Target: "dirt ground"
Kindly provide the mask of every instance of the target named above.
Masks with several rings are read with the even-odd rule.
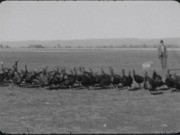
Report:
[[[141,89],[136,91],[120,90],[109,89],[105,90],[66,90],[68,89],[60,90],[47,90],[43,88],[18,88],[14,86],[12,87],[0,87],[0,131],[7,133],[163,133],[176,132],[180,131],[180,92],[163,91],[163,94],[155,95],[150,94],[149,91]]]

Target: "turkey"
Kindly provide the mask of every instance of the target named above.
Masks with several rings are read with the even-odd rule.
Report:
[[[83,73],[85,77],[86,75],[87,83],[88,87],[89,85],[88,89],[93,89],[93,87],[95,84],[95,78],[94,78],[92,69],[90,69],[90,72],[86,71],[85,70],[83,67]]]
[[[174,86],[176,90],[180,91],[180,76],[177,76],[175,72],[174,75],[173,74],[175,85]]]
[[[97,86],[104,87],[103,84],[104,83],[101,83],[104,79],[105,76],[104,75],[105,73],[103,69],[102,70],[100,74],[96,73],[93,73],[94,79],[94,84],[95,82],[94,86]]]
[[[47,70],[48,67],[47,67],[45,68],[41,71],[37,77],[37,82],[40,87],[44,87],[48,85],[48,80],[49,80],[48,76],[49,78]]]
[[[5,72],[1,73],[0,74],[0,83],[4,83],[7,75],[7,73]]]
[[[109,67],[111,78],[111,82],[114,88],[116,89],[119,85],[121,81],[121,79],[122,79],[120,75],[114,73],[114,71],[112,67]]]
[[[17,60],[11,69],[10,68],[6,78],[8,80],[6,81],[12,82],[13,76],[14,78],[15,72],[19,71],[18,70],[18,64],[19,60]]]
[[[157,85],[156,81],[152,78],[148,76],[148,72],[146,71],[144,75],[144,88],[150,91],[155,91],[157,87]]]
[[[54,69],[54,72],[49,75],[50,76],[49,79],[49,83],[48,81],[49,85],[49,88],[47,89],[59,89],[60,86],[64,85],[65,80],[65,76],[64,69],[63,69],[60,71],[58,67],[55,71]]]
[[[91,90],[94,89],[95,85],[97,84],[96,79],[96,75],[90,67],[89,72],[89,82],[90,80],[89,84],[91,88]]]
[[[150,82],[151,78],[148,76],[148,72],[146,71],[145,70],[144,77],[144,89],[147,90],[151,89]]]
[[[132,87],[133,82],[133,78],[131,74],[131,71],[129,71],[128,78],[128,86],[131,87]]]
[[[94,77],[96,77],[93,72],[91,68],[90,70],[89,68],[90,72],[84,70],[86,69],[82,68],[83,75],[82,79],[83,78],[81,83],[83,86],[87,86],[87,88],[92,90],[96,84],[97,82],[96,83],[96,78]]]
[[[26,67],[27,73],[27,74],[24,80],[26,84],[31,85],[37,85],[38,83],[38,79],[39,75],[43,72],[39,72],[35,70],[33,71],[28,71]]]
[[[57,78],[57,77],[59,73],[59,68],[55,69],[54,70],[54,71],[48,73],[49,79],[48,77],[49,81],[48,79],[48,84],[49,88],[53,87],[53,85],[56,85],[56,87],[58,83]]]
[[[20,86],[23,81],[25,77],[23,73],[21,72],[22,73],[16,72],[15,72],[13,77],[12,80],[13,84],[14,84],[19,87],[20,87]]]
[[[19,88],[20,86],[23,82],[26,77],[27,73],[27,69],[26,71],[27,68],[25,64],[25,71],[23,70],[20,71],[22,72],[17,72],[16,70],[14,77],[12,79],[14,84],[18,86]]]
[[[73,69],[76,82],[77,85],[78,83],[78,86],[81,86],[82,77],[82,73],[81,75],[79,70],[79,74],[78,71],[78,69],[74,67]],[[80,70],[80,66],[79,69]]]
[[[138,84],[139,84],[140,89],[141,87],[141,83],[145,82],[144,81],[144,78],[141,76],[136,74],[135,70],[133,70],[133,75],[134,81]]]
[[[9,68],[5,68],[4,65],[4,63],[2,62],[0,62],[1,66],[1,70],[3,74],[4,73],[10,70]]]
[[[89,89],[89,80],[88,75],[84,68],[85,67],[79,67],[79,73],[78,80],[79,84],[83,86],[85,90],[86,89]]]
[[[70,74],[66,73],[66,70],[63,70],[63,72],[65,80],[63,84],[71,89],[72,89],[75,83],[76,82],[75,77],[73,70],[69,71],[72,73]]]
[[[103,88],[107,87],[111,85],[111,76],[105,73],[104,69],[102,67],[101,69],[101,75],[99,79],[101,80],[99,80],[100,82],[100,86]]]
[[[175,87],[175,81],[172,74],[171,75],[169,70],[167,70],[165,82],[169,89],[170,88],[171,89]]]
[[[6,80],[8,74],[10,70],[11,69],[5,68],[4,67],[3,62],[1,62],[2,68],[1,67],[2,73],[0,73],[0,83],[4,83]]]
[[[161,87],[162,86],[166,84],[164,83],[162,77],[158,74],[157,74],[155,70],[153,72],[152,79],[155,80],[156,84],[157,82],[157,87]],[[158,90],[159,90],[159,89],[158,88]]]
[[[133,82],[132,77],[130,73],[130,71],[128,77],[125,73],[125,71],[126,70],[122,69],[122,76],[121,83],[123,87],[131,87],[132,83]]]
[[[153,78],[153,76],[151,77],[148,76],[148,72],[145,72],[144,81],[144,88],[150,91],[157,91],[158,89],[157,88],[163,85],[165,84],[161,81],[163,80],[161,80],[157,77]]]
[[[157,79],[162,80],[162,77],[158,74],[157,73],[154,69],[152,77],[153,79]]]

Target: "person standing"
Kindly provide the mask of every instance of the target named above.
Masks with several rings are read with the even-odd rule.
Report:
[[[162,41],[161,39],[160,44],[158,47],[158,52],[159,58],[161,62],[162,69],[164,72],[167,68],[167,60],[168,56],[167,51],[167,47],[165,45],[163,39]]]

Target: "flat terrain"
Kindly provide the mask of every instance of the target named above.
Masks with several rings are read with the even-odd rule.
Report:
[[[65,90],[67,89],[59,90],[46,90],[42,88],[18,88],[14,86],[10,87],[2,87],[0,89],[0,131],[8,133],[86,133],[163,133],[180,131],[180,92],[172,92],[169,90],[163,91],[163,94],[155,95],[151,95],[148,91],[141,89],[136,91],[120,90],[113,90],[109,89],[105,90]],[[0,52],[0,61],[4,62],[5,66],[9,67],[13,65],[14,61],[18,59],[20,60],[19,67],[24,68],[25,63],[31,71],[34,68],[39,69],[47,66],[51,69],[56,66],[63,66],[67,68],[71,68],[75,66],[84,66],[88,69],[89,66],[94,69],[94,71],[99,72],[100,67],[104,67],[108,74],[107,66],[112,66],[115,70],[116,73],[121,73],[122,68],[129,70],[135,69],[137,73],[142,75],[145,73],[142,69],[142,63],[146,61],[152,61],[155,68],[160,68],[159,61],[157,58],[157,52],[154,50],[116,50],[95,51],[91,51],[41,52]],[[169,54],[168,64],[169,68],[180,68],[180,55],[179,51],[171,50]]]
[[[140,75],[142,71],[142,63],[146,61],[152,61],[153,63],[153,67],[160,68],[160,63],[157,54],[157,50],[155,49],[121,49],[115,48],[113,49],[24,49],[20,50],[16,49],[1,49],[0,52],[0,61],[3,61],[5,66],[10,67],[14,64],[15,60],[19,59],[20,60],[19,67],[24,69],[24,65],[27,64],[27,66],[30,70],[35,69],[41,69],[47,66],[51,69],[57,66],[62,67],[66,67],[67,69],[71,68],[75,66],[84,66],[88,68],[90,67],[94,70],[98,72],[99,72],[101,67],[102,67],[106,70],[109,66],[113,67],[117,73],[121,73],[121,69],[124,68],[128,70],[130,70],[135,69]],[[180,68],[180,50],[178,49],[173,49],[168,51],[168,57],[169,55],[168,62],[168,67],[171,68]]]

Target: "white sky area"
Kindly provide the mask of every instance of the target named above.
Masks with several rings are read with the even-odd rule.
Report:
[[[0,4],[0,41],[34,40],[67,40],[78,39],[119,38],[146,38],[150,39],[153,38],[176,37],[180,37],[180,4],[175,1],[5,1]]]

